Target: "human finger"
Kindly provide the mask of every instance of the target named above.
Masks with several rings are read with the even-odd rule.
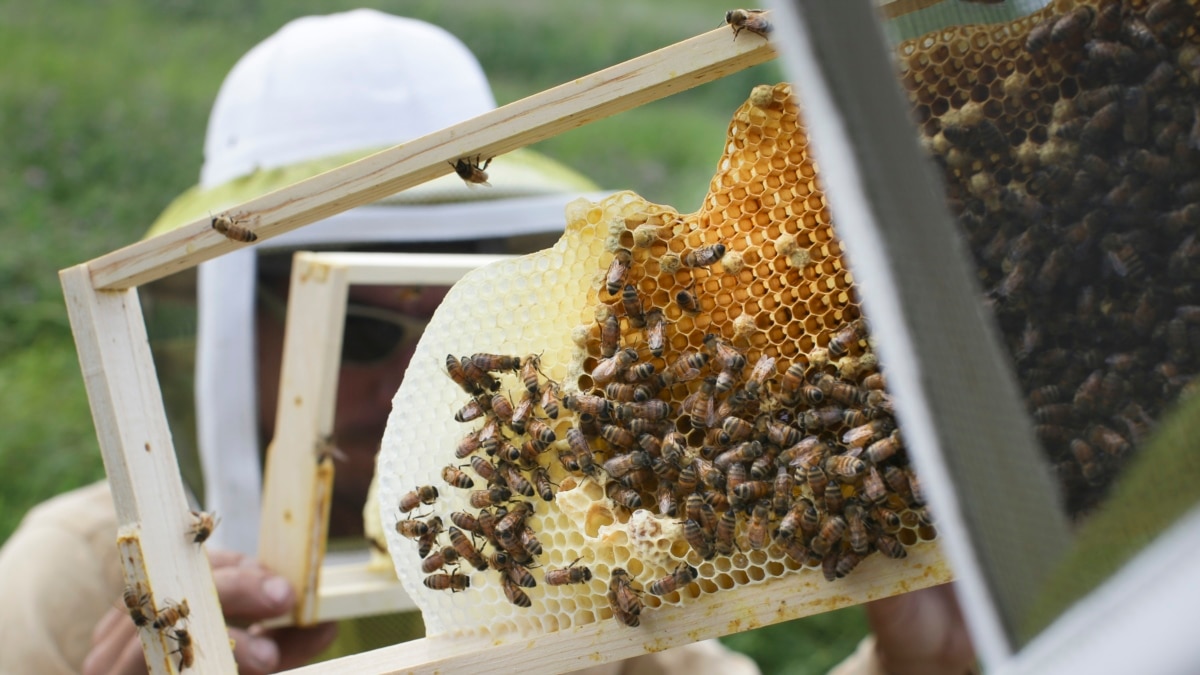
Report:
[[[256,565],[239,565],[214,569],[213,577],[226,619],[247,624],[281,615],[291,610],[295,602],[295,595],[289,583],[284,579]]]
[[[146,669],[140,641],[137,636],[136,628],[126,611],[111,609],[102,616],[94,629],[91,640],[92,646],[82,665],[82,672],[86,675],[105,673],[145,673]]]

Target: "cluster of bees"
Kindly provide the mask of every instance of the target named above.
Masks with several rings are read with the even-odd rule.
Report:
[[[545,420],[559,418],[560,390],[558,383],[541,378],[538,355],[519,357],[477,353],[470,357],[447,356],[447,373],[472,399],[456,413],[455,420],[464,423],[483,418],[485,424],[462,439],[456,453],[483,482],[476,490],[476,480],[463,470],[466,466],[445,465],[441,475],[448,485],[469,491],[468,503],[479,512],[455,511],[449,516],[453,524],[447,528],[438,516],[423,519],[410,513],[439,499],[439,492],[436,486],[421,486],[400,497],[399,512],[411,515],[396,522],[397,533],[418,542],[425,587],[435,590],[463,591],[470,587],[470,577],[456,570],[464,562],[479,571],[494,570],[509,602],[520,607],[531,607],[531,601],[523,589],[538,585],[531,570],[544,550],[533,529],[525,522],[536,508],[532,499],[535,495],[547,503],[554,500],[555,489],[547,470],[537,459],[558,439]],[[636,627],[642,604],[626,573],[614,569],[610,599],[614,614],[627,624]],[[576,437],[573,430],[568,432],[570,448],[557,453],[561,464],[584,475],[597,476],[599,469],[588,443]],[[543,571],[543,583],[553,586],[587,583],[593,578],[591,570],[575,561],[565,567]],[[684,565],[674,573],[649,585],[649,591],[657,595],[670,593],[696,576],[695,569]],[[518,374],[525,391],[516,403],[498,391],[501,382],[494,376],[507,370]],[[560,403],[568,407],[579,402],[570,394]],[[448,541],[439,541],[444,531]],[[535,415],[539,408],[546,418]],[[452,564],[454,571],[442,571]]]
[[[141,582],[136,582],[124,589],[122,600],[127,612],[138,629],[148,629],[163,633],[175,641],[177,648],[170,653],[179,655],[179,670],[193,666],[195,661],[195,649],[191,635],[186,627],[179,627],[180,622],[185,623],[191,612],[186,598],[178,602],[166,601],[162,609],[155,610],[149,593]],[[201,544],[208,539],[219,522],[219,518],[208,512],[192,511],[194,522],[186,533],[192,543]]]
[[[736,320],[730,338],[707,332],[698,347],[668,355],[667,342],[691,346],[678,335],[669,318],[696,315],[704,302],[694,294],[695,280],[680,280],[671,305],[646,312],[638,288],[646,268],[634,261],[649,256],[649,247],[616,248],[602,291],[615,299],[598,313],[593,355],[586,360],[579,394],[566,397],[563,404],[578,414],[578,425],[567,432],[574,453],[595,455],[592,473],[615,503],[631,510],[641,508],[682,521],[684,536],[701,561],[776,545],[798,564],[821,567],[829,581],[846,575],[867,555],[877,550],[897,559],[907,554],[897,534],[903,526],[901,511],[915,524],[932,525],[917,479],[909,467],[884,379],[867,350],[867,330],[861,317],[845,323],[826,343],[781,370],[778,358],[754,347],[747,333],[738,333]],[[726,247],[718,242],[682,252],[674,276],[708,269],[724,259]]]
[[[929,149],[944,171],[952,208],[973,251],[978,274],[1007,343],[1039,437],[1058,474],[1070,512],[1077,515],[1091,510],[1167,408],[1195,385],[1200,363],[1200,56],[1195,3],[1184,0],[1104,0],[1089,3],[1060,0],[1034,16],[1004,27],[974,27],[933,35],[901,46],[903,76]]]

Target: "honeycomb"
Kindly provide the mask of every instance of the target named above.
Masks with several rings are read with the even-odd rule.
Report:
[[[1080,518],[1094,507],[1155,426],[1163,411],[1189,389],[1195,391],[1200,358],[1200,183],[1200,50],[1194,0],[1054,1],[1035,14],[1004,25],[961,27],[939,31],[899,45],[901,75],[928,150],[943,170],[952,209],[971,248],[986,297],[1006,341],[1045,452],[1057,472],[1069,511]]]
[[[821,575],[835,583],[875,551],[897,558],[937,536],[917,479],[910,468],[849,270],[844,263],[790,85],[758,86],[732,118],[722,159],[700,211],[686,215],[623,191],[594,204],[581,200],[568,206],[566,233],[550,250],[476,270],[453,287],[422,338],[393,406],[378,465],[382,527],[398,574],[424,614],[428,631],[529,635],[608,619],[637,626],[639,615],[711,594],[795,574]]]

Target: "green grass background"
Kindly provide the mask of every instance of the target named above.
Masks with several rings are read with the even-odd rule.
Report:
[[[437,23],[461,38],[480,57],[501,105],[719,26],[727,6],[713,1],[627,0],[598,3],[551,3],[543,0],[364,2],[296,0],[52,0],[0,3],[0,229],[0,497],[0,544],[9,536],[26,510],[41,500],[104,476],[56,272],[137,240],[166,204],[197,180],[208,113],[223,76],[246,50],[294,17],[367,5]],[[768,64],[556,137],[533,147],[581,170],[609,189],[629,189],[685,212],[697,209],[718,160],[728,119],[754,85],[782,80],[777,64]],[[849,653],[867,629],[861,610],[850,609],[728,637],[727,643],[754,656],[767,673],[822,673]]]

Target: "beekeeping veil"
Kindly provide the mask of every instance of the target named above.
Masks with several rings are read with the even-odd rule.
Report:
[[[232,69],[219,91],[208,125],[200,183],[170,204],[148,233],[158,234],[390,146],[433,132],[493,109],[496,104],[482,67],[464,44],[444,30],[422,22],[362,9],[345,13],[296,19],[250,50]],[[165,381],[174,375],[159,361],[184,474],[209,509],[222,514],[223,522],[212,537],[219,547],[250,553],[256,551],[261,482],[254,325],[256,272],[259,253],[283,250],[507,238],[562,230],[565,204],[596,189],[591,182],[567,168],[528,150],[506,154],[489,168],[491,188],[470,189],[454,174],[202,264],[195,280],[196,297],[194,409],[197,453],[203,484],[188,472],[190,444],[174,418],[187,396]],[[182,303],[156,302],[152,293],[146,305],[151,336],[191,337]],[[187,348],[172,351],[190,359]]]

